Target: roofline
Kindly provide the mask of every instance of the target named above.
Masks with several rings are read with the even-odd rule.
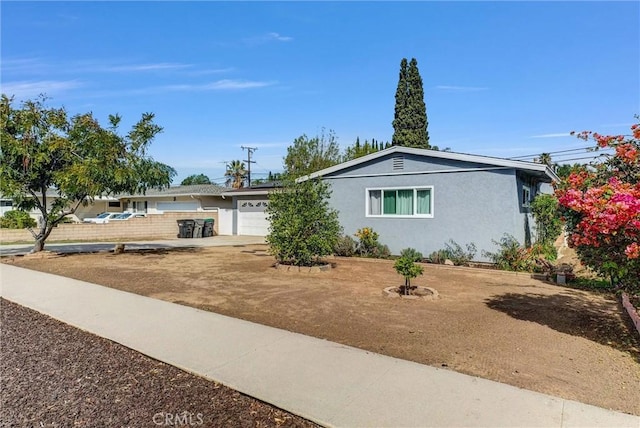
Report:
[[[414,148],[399,146],[392,146],[392,147],[364,156],[326,168],[303,177],[301,177],[296,181],[302,181],[317,178],[373,160],[394,153],[401,153],[419,155],[426,155],[437,158],[487,164],[491,165],[532,171],[543,172],[553,181],[559,181],[559,178],[551,168],[545,164],[540,164],[531,162],[517,161],[501,158],[490,157],[486,156],[424,149]]]
[[[139,194],[135,195],[129,195],[119,196],[118,199],[128,199],[139,198],[144,199],[160,197],[168,197],[191,196],[191,197],[198,196],[222,196],[223,193],[216,194],[210,193],[197,193],[166,193],[150,195],[146,194],[146,195]]]
[[[257,196],[268,195],[269,193],[274,191],[278,189],[279,188],[270,188],[268,189],[258,189],[247,191],[230,191],[222,193],[222,196],[232,196],[230,197],[237,196]]]

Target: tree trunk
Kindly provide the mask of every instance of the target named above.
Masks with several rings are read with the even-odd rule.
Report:
[[[36,238],[34,245],[34,246],[31,252],[34,253],[39,252],[44,250],[44,246],[45,242],[43,238],[39,237],[40,238]]]
[[[49,225],[45,222],[41,227],[39,233],[35,237],[35,241],[33,249],[31,251],[32,253],[36,253],[44,250],[46,240],[50,234],[53,228],[53,225]]]

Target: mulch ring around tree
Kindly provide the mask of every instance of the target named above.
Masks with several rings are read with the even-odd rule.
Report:
[[[390,298],[398,298],[420,300],[435,300],[439,299],[439,293],[434,288],[421,286],[409,286],[410,290],[409,294],[405,293],[405,286],[390,286],[392,287],[387,287],[383,290],[383,294]]]

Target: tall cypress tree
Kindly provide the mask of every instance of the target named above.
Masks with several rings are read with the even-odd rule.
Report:
[[[399,78],[395,98],[395,108],[394,119],[392,123],[394,128],[394,133],[392,139],[392,145],[403,145],[406,139],[405,134],[405,130],[408,128],[407,107],[408,87],[407,76],[408,69],[407,58],[402,58],[400,66]]]
[[[427,149],[431,147],[429,143],[429,138],[427,128],[428,125],[422,80],[418,68],[416,59],[412,58],[409,64],[407,64],[407,59],[403,58],[401,62],[399,81],[396,93],[396,99],[394,121],[393,120],[394,134],[392,140],[392,145],[397,145]]]

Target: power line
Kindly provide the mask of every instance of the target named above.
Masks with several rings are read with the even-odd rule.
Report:
[[[524,155],[507,158],[513,160],[530,158],[537,157],[544,153],[551,155],[555,154],[582,151],[587,151],[590,149],[594,149],[593,145],[588,147],[579,148],[563,150],[547,152],[542,152],[529,155]]]

